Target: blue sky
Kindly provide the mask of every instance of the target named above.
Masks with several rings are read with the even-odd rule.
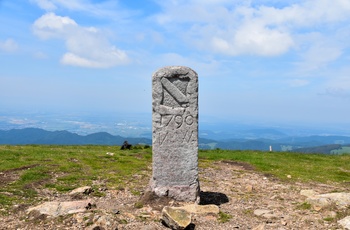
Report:
[[[185,65],[195,70],[199,76],[199,92],[200,120],[210,123],[210,119],[235,122],[286,123],[312,124],[316,126],[337,125],[342,128],[350,124],[350,0],[305,0],[301,1],[253,0],[248,1],[228,0],[146,0],[142,1],[116,0],[0,0],[0,111],[39,111],[81,112],[98,111],[111,114],[126,113],[151,113],[151,75],[159,68],[169,65]]]

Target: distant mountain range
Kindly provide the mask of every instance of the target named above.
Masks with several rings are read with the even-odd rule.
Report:
[[[152,141],[148,138],[138,138],[115,136],[105,132],[100,132],[91,134],[84,136],[76,134],[66,131],[47,131],[42,129],[34,128],[27,128],[23,129],[15,129],[4,131],[0,129],[0,144],[17,145],[35,144],[39,144],[66,145],[122,145],[126,139],[130,144],[146,144],[151,145]]]
[[[269,151],[271,146],[273,151],[289,151],[307,153],[318,153],[331,154],[350,153],[350,137],[346,136],[317,136],[319,135],[300,137],[292,137],[273,130],[250,130],[250,136],[259,137],[263,131],[265,138],[248,139],[250,138],[239,138],[223,140],[217,140],[205,138],[199,136],[199,149],[214,149],[218,148],[222,149],[239,150],[254,150]],[[144,144],[151,145],[153,141],[149,138],[133,137],[124,137],[117,135],[112,135],[106,132],[100,132],[87,135],[80,135],[66,131],[48,131],[36,128],[25,128],[23,129],[0,130],[0,144],[5,145],[26,145],[28,144],[61,145],[122,145],[126,139],[130,144]],[[271,137],[266,139],[266,136]]]

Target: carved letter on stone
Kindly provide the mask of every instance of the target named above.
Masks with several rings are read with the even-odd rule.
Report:
[[[153,151],[153,173],[151,181],[151,190],[159,196],[167,196],[180,201],[194,201],[199,202],[198,160],[198,74],[188,67],[176,66],[162,68],[153,74],[152,84],[153,90],[153,113],[152,117],[153,127],[152,145]]]

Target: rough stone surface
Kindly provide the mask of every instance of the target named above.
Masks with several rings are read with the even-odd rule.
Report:
[[[178,230],[185,229],[191,222],[191,214],[185,210],[183,209],[175,208],[167,206],[163,208],[162,213],[162,220],[166,226],[170,227],[171,229]]]
[[[324,208],[328,207],[332,205],[336,205],[339,208],[347,208],[350,204],[350,193],[329,193],[327,194],[323,194],[311,196],[306,199],[306,202],[310,203],[313,207],[316,210],[320,210]]]
[[[79,194],[83,194],[87,195],[91,193],[92,191],[93,193],[93,190],[91,186],[86,186],[78,188],[77,188],[73,190],[68,194],[72,196]]]
[[[270,219],[271,218],[278,218],[279,216],[275,214],[274,213],[272,210],[260,209],[256,209],[258,210],[254,210],[254,215],[259,216]]]
[[[37,206],[28,209],[27,212],[29,213],[33,211],[37,211],[41,214],[43,214],[55,217],[70,214],[82,212],[85,212],[91,205],[91,200],[81,200],[79,201],[56,202],[46,202]]]
[[[195,201],[199,202],[198,160],[198,74],[188,67],[174,66],[162,68],[153,74],[152,84],[153,88],[153,114],[152,118],[153,126],[152,146],[153,152],[153,173],[150,185],[152,191],[159,196],[167,196],[179,201]]]
[[[315,191],[310,189],[308,190],[302,190],[300,191],[300,195],[308,197],[313,197],[311,196],[317,195]]]
[[[349,230],[350,230],[350,216],[348,216],[344,218],[338,221],[338,222],[344,229]]]
[[[265,228],[266,224],[264,223],[262,224],[261,224],[253,228],[252,230],[265,230]]]
[[[207,214],[211,213],[214,214],[218,214],[219,212],[220,211],[218,206],[216,205],[204,205],[191,204],[183,206],[174,208],[177,209],[181,209],[185,210],[190,213],[193,214]]]

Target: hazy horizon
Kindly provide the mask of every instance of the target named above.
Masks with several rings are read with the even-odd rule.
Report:
[[[92,112],[84,111],[77,111],[68,113],[63,111],[56,111],[36,112],[31,110],[27,111],[9,111],[5,112],[0,110],[0,130],[18,129],[27,128],[39,128],[51,131],[58,131],[65,130],[82,135],[86,135],[98,132],[107,132],[113,135],[130,136],[151,136],[152,128],[152,117],[151,113],[123,113],[109,112],[111,113],[96,111]],[[331,135],[337,135],[350,136],[350,130],[342,125],[332,124],[326,125],[303,123],[293,123],[273,121],[254,121],[242,119],[238,120],[228,119],[228,120],[210,116],[199,115],[199,127],[200,135],[208,131],[215,133],[228,133],[239,135],[239,132],[253,130],[275,130],[283,133],[289,136]]]

